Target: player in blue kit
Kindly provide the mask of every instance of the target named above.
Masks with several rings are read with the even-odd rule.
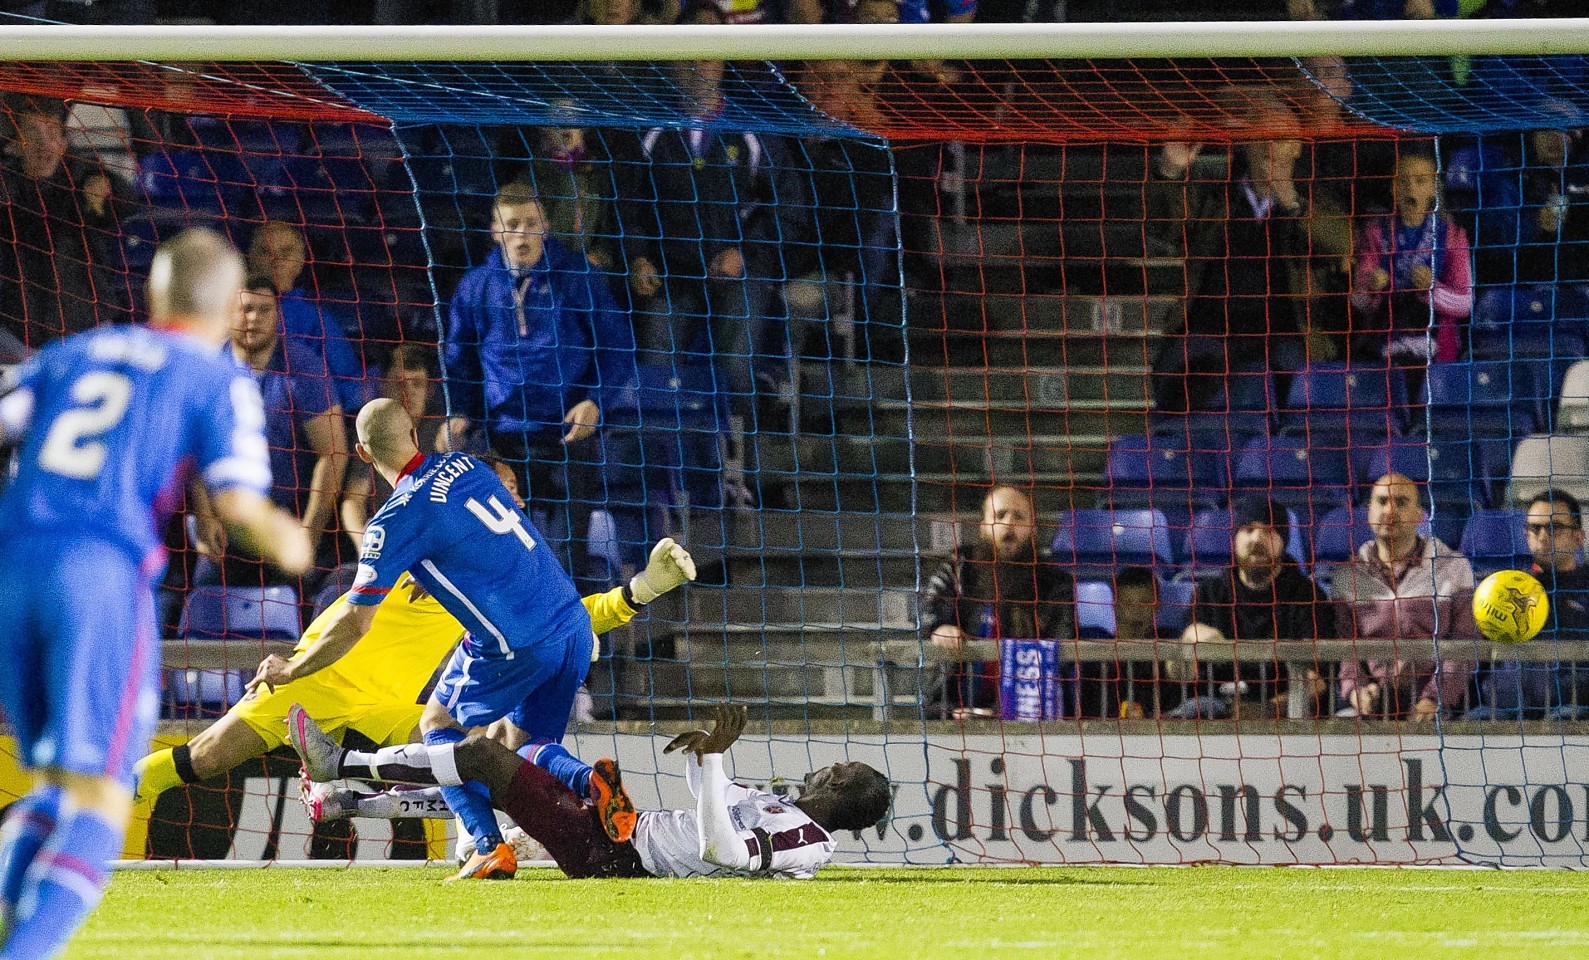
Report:
[[[470,729],[506,718],[528,735],[540,765],[578,792],[593,793],[590,770],[559,746],[577,689],[585,680],[594,648],[591,621],[569,576],[488,464],[461,453],[422,455],[411,419],[398,402],[380,398],[364,406],[357,419],[358,454],[392,484],[394,492],[365,528],[358,575],[341,615],[328,620],[318,642],[289,661],[273,655],[265,659],[248,688],[285,684],[336,662],[370,629],[377,605],[406,571],[469,631],[451,657],[420,719],[423,743],[386,748],[373,753],[305,748],[301,709],[289,715],[288,738],[302,752],[310,779],[331,780],[350,775],[443,784],[443,796],[476,841],[476,851],[457,878],[483,878],[512,875],[512,850],[502,841],[486,787],[458,779],[454,749]],[[596,765],[609,775],[622,798],[616,766]],[[632,829],[633,809],[619,811],[623,823]]]
[[[272,505],[262,402],[255,383],[219,352],[240,297],[244,265],[230,243],[211,231],[190,230],[158,248],[148,281],[149,328],[109,327],[88,331],[46,347],[0,386],[0,442],[22,441],[18,472],[0,500],[0,704],[13,725],[24,765],[34,771],[37,785],[12,810],[0,835],[0,959],[29,960],[56,955],[99,899],[121,845],[132,798],[132,765],[149,744],[157,714],[159,654],[152,589],[166,567],[159,531],[185,484],[195,475],[212,495],[215,509],[240,543],[297,574],[311,563],[308,536],[295,519]]]

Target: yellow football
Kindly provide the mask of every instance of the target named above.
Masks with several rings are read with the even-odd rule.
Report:
[[[1502,570],[1488,576],[1478,585],[1473,598],[1473,611],[1478,627],[1485,637],[1497,643],[1522,643],[1535,637],[1544,626],[1549,616],[1549,601],[1541,582],[1529,573],[1516,570]]]

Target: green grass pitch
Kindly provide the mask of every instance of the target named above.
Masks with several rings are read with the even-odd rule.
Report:
[[[525,870],[515,881],[444,886],[442,868],[201,870],[117,873],[105,901],[65,955],[70,958],[388,958],[494,957],[841,958],[1119,957],[1318,958],[1404,957],[1545,959],[1589,956],[1589,875],[1581,873],[1390,869],[1191,868],[828,869],[813,883],[749,880],[673,881],[568,881],[550,869]]]

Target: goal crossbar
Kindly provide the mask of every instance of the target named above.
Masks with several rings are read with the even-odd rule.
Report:
[[[1589,53],[1589,17],[1552,20],[1444,20],[1384,22],[1257,22],[914,25],[552,26],[45,26],[10,29],[0,52],[2,61],[193,60],[216,61],[574,61],[728,59],[1092,59],[1176,57],[1529,55]]]

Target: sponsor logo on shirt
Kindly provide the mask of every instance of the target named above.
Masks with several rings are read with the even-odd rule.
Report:
[[[374,524],[367,526],[363,539],[360,560],[365,561],[373,561],[379,559],[384,547],[385,533],[383,527]]]

